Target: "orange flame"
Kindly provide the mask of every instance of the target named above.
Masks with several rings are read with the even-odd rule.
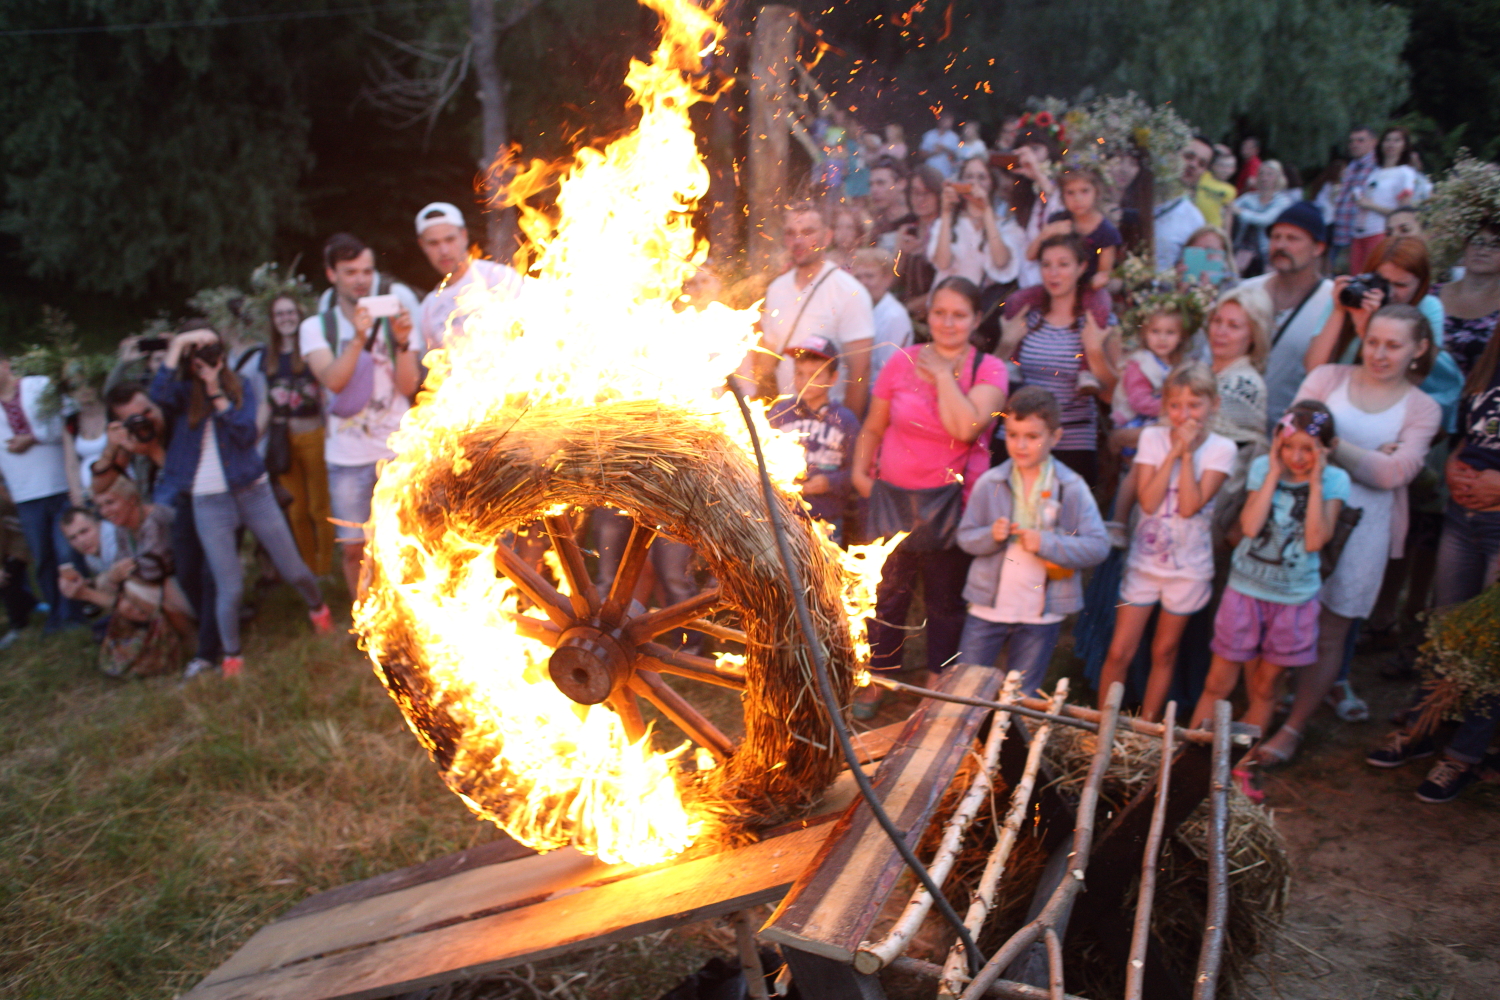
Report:
[[[701,826],[684,794],[688,746],[656,750],[651,732],[632,745],[618,716],[606,707],[577,705],[551,684],[546,671],[549,648],[518,634],[512,620],[519,597],[509,581],[495,578],[490,557],[495,540],[452,518],[441,538],[417,537],[400,522],[400,502],[433,454],[458,453],[453,470],[462,476],[471,466],[453,442],[467,430],[555,408],[563,411],[623,398],[660,399],[712,425],[751,454],[749,438],[735,402],[721,387],[756,339],[755,314],[712,303],[702,311],[673,309],[685,280],[706,259],[708,246],[694,235],[692,213],[709,184],[687,113],[710,83],[693,75],[725,32],[708,11],[686,0],[642,0],[661,14],[663,36],[649,63],[632,61],[626,80],[641,118],[636,128],[602,148],[579,148],[569,165],[534,162],[514,172],[505,199],[518,206],[532,264],[520,297],[507,300],[477,285],[459,298],[464,330],[427,355],[428,389],[391,441],[398,456],[385,466],[376,489],[366,551],[396,597],[359,603],[355,620],[378,663],[388,618],[399,614],[420,645],[430,682],[462,731],[446,779],[459,793],[503,775],[503,806],[485,806],[465,796],[470,808],[528,845],[544,850],[569,845],[613,863],[655,864],[688,848]],[[794,439],[771,431],[758,411],[755,417],[775,480],[789,485],[804,468],[803,450]],[[884,552],[869,557],[846,589],[846,608],[862,629]],[[560,184],[551,215],[526,203],[533,193]]]

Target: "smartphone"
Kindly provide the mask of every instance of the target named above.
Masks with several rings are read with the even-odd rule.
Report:
[[[999,170],[1013,170],[1018,164],[1018,158],[1015,154],[1001,153],[991,153],[989,162],[991,166]]]
[[[395,316],[401,313],[402,307],[400,300],[395,294],[386,294],[382,295],[366,296],[358,300],[358,306],[367,309],[371,318],[376,319]]]
[[[1212,282],[1217,282],[1226,274],[1226,262],[1223,250],[1199,247],[1186,247],[1183,252],[1183,261],[1185,265],[1186,277],[1191,281],[1198,281],[1201,275],[1207,274]]]
[[[955,191],[961,195],[969,195],[972,191],[974,186],[970,183],[953,182],[952,185]]]
[[[136,347],[139,352],[147,354],[167,350],[169,346],[169,340],[165,337],[156,336],[154,337],[142,337],[136,341]]]

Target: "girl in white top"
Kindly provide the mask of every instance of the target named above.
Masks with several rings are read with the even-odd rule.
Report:
[[[1162,605],[1152,647],[1152,664],[1141,713],[1142,719],[1158,720],[1170,688],[1182,634],[1189,617],[1209,604],[1214,567],[1211,527],[1214,498],[1234,465],[1235,443],[1208,430],[1218,407],[1218,389],[1213,372],[1200,362],[1190,361],[1171,371],[1163,386],[1162,406],[1168,423],[1146,428],[1141,434],[1134,472],[1142,515],[1132,537],[1116,615],[1115,629],[1099,682],[1101,708],[1112,683],[1123,682],[1156,604]]]
[[[942,190],[940,215],[930,234],[926,251],[937,272],[934,285],[951,276],[965,277],[978,287],[1015,280],[1018,268],[1018,258],[1011,245],[1024,239],[1018,226],[1006,219],[1005,227],[1012,231],[1008,241],[994,207],[995,180],[983,157],[973,157],[963,162],[956,181],[945,181]]]
[[[1384,235],[1387,216],[1398,207],[1413,206],[1425,201],[1432,191],[1431,182],[1411,164],[1412,148],[1410,137],[1406,130],[1400,127],[1387,129],[1381,139],[1377,153],[1380,165],[1370,176],[1358,200],[1361,211],[1354,236],[1360,238]]]

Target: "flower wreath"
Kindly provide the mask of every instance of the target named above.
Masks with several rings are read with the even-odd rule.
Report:
[[[1183,167],[1182,152],[1194,135],[1193,127],[1168,105],[1151,106],[1132,91],[1121,97],[1102,96],[1068,112],[1065,120],[1076,141],[1066,158],[1091,165],[1104,175],[1107,162],[1119,156],[1144,154],[1151,169],[1159,197],[1178,188]]]
[[[1465,149],[1460,149],[1457,160],[1447,174],[1435,185],[1433,193],[1421,207],[1430,253],[1437,268],[1444,268],[1458,263],[1470,238],[1486,225],[1500,226],[1500,166],[1476,159]]]

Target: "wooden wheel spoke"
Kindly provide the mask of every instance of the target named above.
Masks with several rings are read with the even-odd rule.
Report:
[[[707,619],[698,619],[689,623],[688,628],[722,639],[739,643],[748,646],[748,636],[744,631],[732,628]]]
[[[733,742],[677,692],[658,674],[652,671],[637,669],[630,680],[630,689],[650,701],[691,738],[710,752],[718,761],[723,762],[733,753]]]
[[[680,627],[720,607],[722,603],[719,587],[714,587],[680,603],[635,617],[626,626],[626,634],[631,644],[639,644],[664,633]]]
[[[568,582],[571,593],[569,599],[576,617],[581,619],[590,617],[599,612],[602,602],[595,585],[588,573],[583,553],[577,542],[572,523],[567,514],[547,515],[543,520],[554,548],[558,554],[564,576]]]
[[[496,569],[512,581],[521,592],[544,612],[551,621],[562,629],[566,629],[574,623],[574,617],[571,605],[556,589],[521,557],[505,545],[497,543],[495,554]]]
[[[646,724],[641,713],[633,692],[627,688],[622,688],[609,698],[608,703],[618,715],[628,738],[632,744],[638,742],[646,732]]]
[[[661,644],[648,642],[639,646],[642,657],[637,661],[638,665],[657,672],[680,676],[736,690],[744,690],[746,686],[745,672],[721,666],[711,658],[675,651]]]
[[[636,584],[645,566],[649,548],[656,535],[654,529],[636,521],[620,559],[608,598],[604,603],[600,616],[604,621],[612,626],[619,625],[631,603]]]
[[[562,629],[547,621],[522,613],[507,613],[506,618],[513,623],[518,633],[524,637],[540,642],[550,647],[555,648],[562,634]]]

